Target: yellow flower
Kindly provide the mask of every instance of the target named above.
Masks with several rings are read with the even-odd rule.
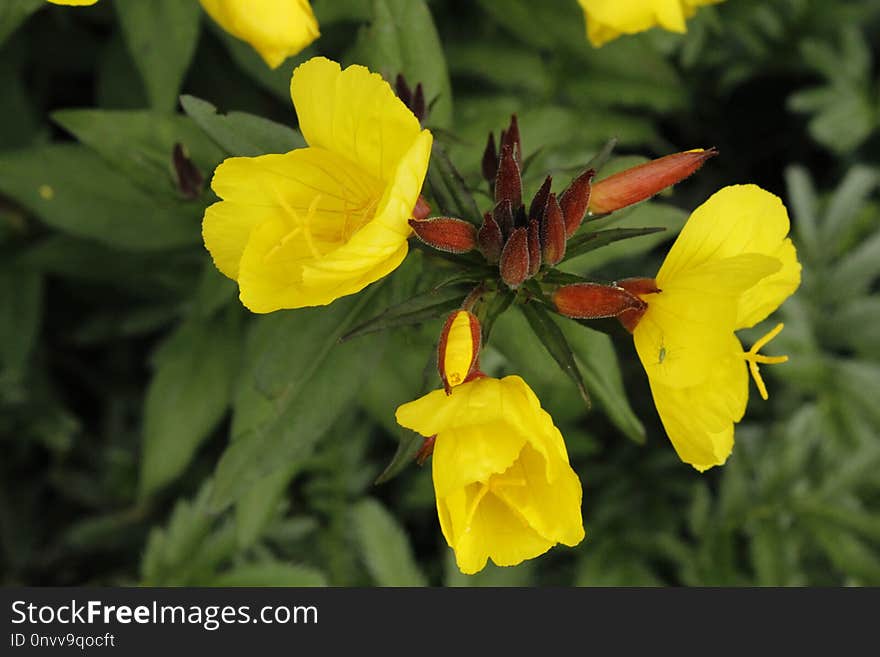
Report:
[[[99,0],[46,0],[53,4],[59,5],[76,6],[87,6],[95,4]]]
[[[756,364],[784,362],[785,357],[768,357],[756,353],[783,328],[779,325],[746,353],[733,331],[750,327],[763,320],[796,290],[800,282],[800,268],[793,243],[788,239],[789,217],[780,199],[754,185],[729,186],[716,193],[692,214],[655,278],[659,292],[638,295],[649,305],[633,331],[636,349],[647,374],[657,410],[668,435],[681,459],[701,471],[724,463],[733,448],[734,424],[743,417],[748,397],[748,373],[750,369],[764,399],[768,396]]]
[[[686,19],[694,14],[697,7],[721,2],[723,0],[577,0],[585,14],[588,37],[593,46],[598,47],[624,34],[633,34],[645,31],[655,26],[659,26],[667,30],[680,33],[686,32]]]
[[[581,511],[581,485],[570,465],[562,436],[528,385],[516,375],[499,379],[484,377],[455,386],[449,395],[440,389],[398,408],[396,415],[398,423],[427,437],[435,436],[432,470],[437,506],[442,532],[455,553],[458,566],[463,573],[472,574],[482,569],[488,559],[501,566],[511,566],[544,553],[557,543],[574,546],[584,538]]]
[[[285,59],[298,53],[320,36],[318,25],[308,0],[199,0],[205,11],[228,33],[249,43],[260,55],[270,67],[277,68]]]
[[[290,90],[307,147],[286,153],[226,159],[216,170],[211,187],[223,200],[207,208],[203,223],[203,239],[219,270],[239,283],[241,302],[254,312],[328,304],[337,298],[355,293],[395,269],[405,257],[410,229],[408,222],[419,196],[430,156],[432,138],[381,77],[358,65],[344,69],[326,58],[314,58],[295,69]]]

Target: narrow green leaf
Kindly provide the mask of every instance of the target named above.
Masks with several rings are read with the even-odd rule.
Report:
[[[572,381],[576,386],[587,408],[591,407],[590,395],[585,385],[573,353],[562,331],[545,309],[536,303],[528,303],[520,306],[522,312],[531,327],[541,342],[562,370]]]
[[[323,573],[317,569],[306,566],[290,564],[273,560],[259,562],[237,566],[214,577],[208,585],[218,587],[322,587],[328,585]],[[300,616],[301,623],[306,617],[311,620],[312,616]]]
[[[794,217],[793,228],[799,244],[805,248],[812,258],[819,252],[818,248],[820,243],[817,213],[818,205],[814,186],[807,170],[801,166],[790,166],[784,171],[788,194],[788,198]]]
[[[238,499],[235,505],[235,522],[237,543],[240,549],[247,549],[255,544],[273,518],[285,491],[301,466],[295,463],[285,468],[280,468],[254,483],[252,487]]]
[[[616,137],[612,137],[606,142],[600,150],[583,168],[583,170],[594,169],[598,174],[602,168],[607,163],[618,143],[618,139]]]
[[[24,373],[36,341],[43,313],[43,277],[36,271],[6,265],[0,267],[0,371],[7,369],[19,375]]]
[[[45,4],[45,0],[5,0],[0,6],[0,45],[34,12]]]
[[[665,227],[647,227],[643,228],[617,228],[585,233],[573,237],[566,247],[566,259],[577,257],[595,249],[601,248],[616,241],[665,231]]]
[[[175,143],[181,143],[206,180],[210,179],[211,172],[223,158],[223,153],[190,118],[178,115],[167,115],[149,111],[129,110],[68,109],[54,112],[51,118],[83,143],[98,153],[112,166],[127,175],[145,189],[180,197],[172,173],[172,153]]]
[[[413,297],[405,302],[389,308],[380,314],[358,325],[341,337],[341,341],[347,341],[359,336],[379,331],[422,323],[428,320],[442,317],[460,306],[462,301],[468,292],[460,287],[444,287],[439,289],[433,289]]]
[[[142,495],[148,495],[172,481],[184,471],[199,446],[222,419],[229,405],[238,364],[239,318],[237,313],[228,313],[227,317],[203,321],[191,321],[185,324],[162,345],[156,356],[156,370],[146,394],[144,413],[144,431],[141,462],[140,490]]]
[[[54,144],[18,151],[0,153],[0,190],[55,228],[73,235],[90,238],[114,247],[132,250],[156,250],[198,243],[200,239],[200,222],[203,206],[158,197],[137,186],[115,167],[84,146],[71,144]]]
[[[175,108],[179,91],[197,44],[200,26],[201,10],[197,3],[174,0],[152,0],[152,2],[118,2],[114,3],[128,48],[144,81],[152,106],[158,110],[170,112]]]
[[[875,189],[880,181],[880,173],[874,169],[858,165],[849,169],[843,180],[836,189],[829,203],[821,229],[820,241],[826,248],[838,248],[846,238],[871,192]]]
[[[406,534],[391,514],[377,501],[371,498],[365,498],[352,509],[352,518],[355,535],[361,555],[375,583],[380,586],[426,586],[426,581],[415,560]]]
[[[261,117],[242,112],[218,113],[217,108],[210,103],[190,95],[184,95],[179,98],[183,109],[202,129],[212,139],[231,156],[255,156],[270,153],[285,153],[305,146],[305,141],[296,130]]]
[[[427,175],[427,182],[436,206],[433,210],[435,214],[457,217],[478,226],[482,224],[482,216],[475,201],[462,176],[455,167],[443,147],[436,143],[432,147],[431,163]]]

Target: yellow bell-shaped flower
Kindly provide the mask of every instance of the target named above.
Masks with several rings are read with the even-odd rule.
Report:
[[[202,235],[219,271],[238,281],[242,303],[254,312],[263,313],[280,309],[330,304],[336,298],[355,293],[394,270],[407,255],[408,221],[418,200],[430,156],[432,138],[381,77],[358,65],[344,69],[326,58],[314,58],[295,69],[290,90],[307,147],[286,153],[226,159],[216,170],[211,187],[223,200],[206,209]]]
[[[788,238],[789,218],[780,198],[753,185],[728,186],[712,196],[692,214],[667,256],[655,280],[659,292],[638,295],[648,305],[633,331],[636,349],[647,374],[657,410],[668,435],[680,458],[701,471],[724,463],[733,448],[734,424],[743,417],[748,397],[748,373],[751,369],[763,398],[767,392],[758,372],[757,363],[784,362],[785,358],[758,355],[757,351],[781,330],[780,324],[746,353],[733,331],[754,326],[775,310],[800,285],[800,268],[794,246]]]
[[[673,32],[686,33],[686,19],[694,14],[697,7],[721,2],[723,0],[578,0],[586,19],[587,36],[593,46],[598,47],[624,34],[635,34],[657,26]]]
[[[519,376],[509,376],[502,379],[483,377],[452,387],[450,395],[439,389],[398,408],[396,415],[398,423],[427,437],[435,436],[432,469],[437,506],[442,532],[455,553],[457,564],[463,573],[472,574],[481,570],[489,559],[499,566],[511,566],[544,553],[557,543],[574,546],[584,538],[581,510],[581,484],[570,465],[563,438],[533,392]]]
[[[74,6],[87,6],[95,4],[99,0],[46,0],[53,4],[59,5]]]
[[[318,24],[308,0],[200,0],[202,7],[225,31],[251,45],[271,68],[277,68],[285,59],[298,53],[320,36]]]

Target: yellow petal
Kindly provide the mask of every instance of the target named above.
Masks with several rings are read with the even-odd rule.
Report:
[[[94,4],[99,0],[46,0],[53,4],[59,5],[74,6],[89,6]]]
[[[656,26],[675,32],[682,33],[686,31],[685,19],[693,15],[697,6],[713,4],[722,0],[578,0],[585,14],[588,37],[592,44],[597,47],[623,34],[633,34],[644,31]]]
[[[210,253],[217,268],[225,275],[234,280],[238,280],[240,260],[253,229],[275,215],[278,211],[272,206],[256,206],[228,201],[211,204],[206,210],[202,226],[202,234],[206,247]]]
[[[287,58],[300,52],[320,35],[315,17],[308,0],[200,0],[205,11],[228,33],[249,43],[271,68],[276,68]]]
[[[361,66],[350,66],[342,71],[337,63],[317,56],[296,68],[291,83],[291,93],[303,135],[310,146],[323,148],[344,155],[357,163],[373,176],[383,181],[388,181],[394,178],[398,163],[410,150],[420,131],[418,120],[395,95],[389,85],[378,75]]]
[[[667,256],[656,278],[658,286],[662,289],[685,273],[708,263],[750,253],[776,257],[789,229],[789,219],[784,206],[778,197],[754,185],[739,185],[726,187],[717,192],[693,212]]]
[[[740,296],[736,329],[751,327],[762,321],[780,306],[783,301],[795,292],[801,281],[801,266],[797,259],[796,250],[790,239],[785,239],[772,255],[780,261],[781,267],[778,272],[763,279]]]
[[[734,336],[728,336],[728,351],[725,357],[707,365],[710,375],[702,384],[686,388],[673,388],[654,380],[649,379],[655,404],[667,434],[682,461],[690,464],[700,471],[725,462],[733,447],[733,425],[741,419],[746,407],[748,392],[748,373],[742,357],[742,346]]]

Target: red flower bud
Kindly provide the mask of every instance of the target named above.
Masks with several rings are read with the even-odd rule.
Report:
[[[527,230],[523,227],[518,227],[513,231],[502,251],[499,266],[502,279],[511,288],[516,289],[529,275],[529,255]]]
[[[612,212],[647,199],[668,187],[691,175],[701,167],[705,161],[719,153],[715,148],[705,150],[697,149],[666,156],[620,172],[593,184],[592,194],[589,203],[589,210],[595,214]]]
[[[566,245],[566,233],[563,213],[555,194],[550,193],[548,201],[546,211],[541,227],[542,258],[543,262],[551,266],[558,264],[564,258]]]
[[[641,298],[641,295],[647,295],[661,292],[653,278],[630,278],[615,282],[616,285]],[[636,308],[624,311],[617,317],[621,324],[631,333],[632,333],[644,314],[647,308],[647,302],[643,308]]]
[[[542,221],[547,208],[547,204],[552,183],[552,177],[548,175],[531,202],[528,214],[528,220]]]
[[[510,202],[512,212],[516,212],[522,204],[522,186],[519,167],[515,159],[512,147],[506,144],[502,147],[495,187],[495,198],[496,202],[506,201]]]
[[[494,133],[490,132],[488,138],[482,159],[481,166],[482,175],[491,185],[494,188],[496,178],[499,164],[497,151],[494,138]]]
[[[506,239],[512,233],[514,225],[513,209],[509,200],[503,200],[498,202],[493,210],[493,216],[503,235]]]
[[[473,225],[460,219],[448,217],[437,217],[423,220],[410,219],[409,223],[416,235],[421,241],[438,250],[458,254],[473,250],[476,244],[476,230]]]
[[[590,168],[575,178],[559,198],[559,202],[564,220],[566,237],[571,237],[578,229],[587,211],[591,195],[591,181],[596,172]]]
[[[511,117],[509,126],[507,130],[502,132],[502,136],[500,145],[502,149],[506,146],[510,147],[514,158],[518,165],[522,163],[522,151],[521,140],[517,117],[514,113]]]
[[[412,217],[418,220],[426,219],[429,215],[431,211],[431,207],[425,199],[420,195],[412,212]]]
[[[535,276],[540,269],[542,261],[542,251],[541,247],[539,222],[536,220],[531,220],[528,225],[528,232],[527,237],[529,262],[528,273],[529,277]]]
[[[438,370],[447,393],[451,393],[452,388],[465,382],[478,368],[478,361],[481,345],[481,328],[477,317],[468,311],[464,310],[458,310],[450,314],[446,321],[442,330],[438,346]]]
[[[494,218],[492,213],[487,212],[484,216],[484,222],[477,234],[478,247],[486,259],[490,264],[494,264],[499,261],[503,245],[503,236],[500,228]]]
[[[417,452],[415,456],[415,460],[420,467],[432,456],[435,445],[436,434],[425,438],[422,445]]]
[[[634,309],[643,311],[647,306],[642,300],[620,287],[590,283],[580,283],[561,287],[553,294],[552,299],[557,311],[566,316],[578,319],[595,319],[619,316],[623,312]]]

